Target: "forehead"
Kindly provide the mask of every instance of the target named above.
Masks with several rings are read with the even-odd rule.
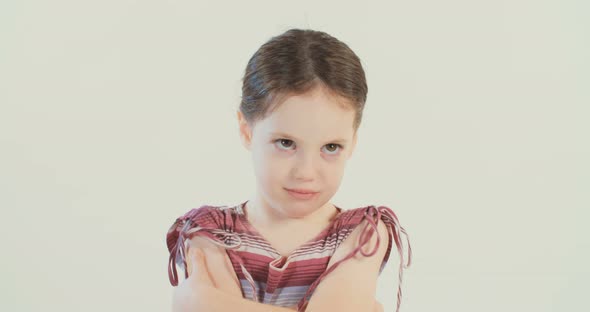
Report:
[[[260,124],[262,132],[267,135],[271,135],[278,132],[302,138],[327,137],[337,136],[342,137],[351,136],[353,132],[353,124],[355,115],[354,110],[350,102],[346,99],[338,96],[319,88],[316,88],[307,93],[298,95],[292,95],[284,98],[283,100]]]

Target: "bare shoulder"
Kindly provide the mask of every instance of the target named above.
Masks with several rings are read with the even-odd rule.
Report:
[[[188,251],[193,248],[198,248],[202,250],[205,257],[205,262],[211,278],[217,288],[227,293],[242,296],[240,284],[238,279],[234,271],[233,266],[226,251],[223,247],[217,245],[205,238],[197,236],[195,236],[188,241],[185,254],[188,254]],[[190,266],[187,268],[189,275],[192,271],[189,260],[188,265]]]
[[[375,303],[375,297],[377,285],[377,280],[382,262],[388,248],[389,240],[388,230],[384,222],[380,218],[375,224],[371,224],[365,218],[338,247],[328,264],[328,270],[333,269],[318,285],[309,302],[308,307],[312,311],[321,311],[325,309],[339,311],[362,311],[371,310]],[[347,259],[359,246],[359,241],[367,239],[370,232],[373,232],[364,246],[351,257]],[[376,224],[376,232],[374,227]]]
[[[384,257],[388,247],[389,241],[389,236],[387,228],[385,224],[382,220],[378,220],[377,225],[377,231],[373,233],[369,240],[355,256],[351,260],[361,261],[368,264],[374,262],[380,264]],[[353,231],[340,245],[336,250],[329,263],[328,268],[344,258],[348,255],[353,252],[355,248],[359,247],[359,243],[362,235],[366,235],[372,231],[372,225],[366,219],[357,225]],[[379,249],[371,256],[365,256],[360,251],[366,254],[372,253],[376,247]]]

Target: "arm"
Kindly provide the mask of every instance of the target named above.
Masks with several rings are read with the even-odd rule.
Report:
[[[202,237],[195,236],[190,240],[185,252],[188,256],[190,250],[193,248],[197,248],[202,251],[205,259],[206,267],[214,287],[229,295],[236,296],[242,298],[242,293],[239,281],[234,271],[230,260],[224,248],[221,247],[214,244]],[[187,270],[190,276],[192,270],[192,262],[187,260]]]
[[[347,312],[366,311],[368,306],[375,310],[382,309],[381,305],[374,300],[375,296],[380,266],[387,250],[389,239],[388,231],[383,221],[379,220],[377,224],[377,230],[380,240],[377,252],[370,257],[363,256],[360,251],[353,257],[343,262],[319,283],[312,296],[307,306],[306,311],[310,312],[333,311]],[[356,228],[337,249],[328,264],[328,269],[336,262],[345,257],[357,247],[360,236],[367,222],[366,220],[359,224]],[[366,254],[372,251],[377,241],[377,233],[374,232],[368,244],[362,247]]]
[[[296,306],[292,308],[287,308],[255,302],[247,299],[242,298],[241,291],[236,283],[237,279],[234,274],[230,274],[222,265],[223,261],[211,262],[227,255],[222,248],[202,239],[198,239],[192,242],[189,248],[200,249],[203,253],[203,258],[196,258],[190,257],[187,261],[189,273],[189,282],[192,278],[197,283],[192,283],[194,287],[188,291],[188,293],[197,294],[196,297],[189,296],[185,290],[181,289],[176,292],[174,300],[177,301],[174,305],[173,311],[183,312],[188,311],[224,312],[231,311],[274,312],[292,312],[297,310]],[[374,308],[370,311],[379,312],[383,312],[382,306],[378,302],[374,301]],[[185,287],[185,280],[178,288]],[[192,254],[187,250],[187,255]],[[215,283],[215,288],[211,286]],[[330,309],[327,311],[335,311]]]
[[[210,300],[211,304],[201,311],[212,312],[243,311],[256,312],[290,312],[297,311],[296,306],[292,309],[267,304],[263,304],[239,297],[229,295],[220,291],[217,289],[209,289],[205,295],[208,301]],[[356,311],[366,311],[383,312],[383,307],[379,302],[372,298],[371,299],[371,303],[365,306],[358,304],[356,305],[362,308],[354,308],[357,310],[340,310],[338,305],[334,304],[333,300],[329,300],[323,310],[308,307],[305,311]],[[364,307],[370,307],[368,310]]]
[[[203,259],[196,261],[187,258],[187,269],[189,273],[189,280],[192,276],[194,267],[197,275],[202,275],[194,285],[199,284],[198,287],[187,292],[178,288],[187,286],[181,284],[175,290],[174,301],[177,308],[173,311],[202,311],[211,312],[240,311],[265,312],[293,312],[297,307],[287,308],[256,302],[243,298],[238,279],[233,270],[231,263],[225,249],[212,243],[201,237],[194,237],[190,241],[185,254],[190,255],[190,249],[198,249],[203,251]],[[320,286],[330,279],[326,278],[318,287],[310,302],[324,302],[326,311],[346,311],[336,308],[336,303],[329,299],[334,295],[330,293],[317,295]],[[332,258],[331,264],[337,256],[344,257],[345,249],[354,248],[351,243],[359,240],[354,231],[341,245]],[[366,307],[371,307],[370,311],[383,311],[381,304],[372,297],[369,303],[354,311],[366,311]],[[198,298],[205,299],[194,300],[188,296],[198,292]],[[387,247],[387,239],[384,244],[382,238],[380,247],[384,245]],[[339,271],[336,270],[327,276],[335,275]],[[307,311],[323,311],[316,309],[312,310],[308,307]],[[314,299],[319,297],[329,300]],[[378,253],[371,258],[377,258]],[[375,244],[373,240],[368,244]],[[184,302],[192,301],[188,305]],[[351,245],[346,248],[341,248],[347,245]],[[384,236],[380,237],[388,237],[386,232]],[[343,296],[337,292],[338,297]],[[383,253],[379,257],[383,259]],[[203,268],[200,272],[197,268]],[[344,266],[344,262],[339,269]],[[355,258],[348,261],[356,260]]]
[[[296,311],[291,309],[267,304],[263,304],[240,297],[229,295],[215,288],[210,288],[205,293],[207,301],[203,310],[199,309],[195,311],[218,312],[238,311],[261,312],[291,312]]]
[[[215,312],[238,311],[267,312],[293,312],[296,308],[290,309],[256,302],[243,298],[238,279],[234,271],[229,258],[224,248],[220,247],[201,237],[196,237],[191,239],[185,251],[185,255],[191,255],[186,259],[189,278],[175,288],[173,296],[173,312]],[[193,258],[193,252],[197,249],[202,251],[202,257]]]

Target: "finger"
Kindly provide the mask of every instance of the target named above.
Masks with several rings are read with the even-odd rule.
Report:
[[[207,268],[204,254],[200,248],[194,248],[188,253],[190,254],[189,258],[190,258],[188,266],[189,266],[189,277],[188,279],[194,282],[203,284],[213,286],[213,283],[211,279]]]

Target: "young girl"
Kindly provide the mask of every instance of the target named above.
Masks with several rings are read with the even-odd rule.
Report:
[[[169,252],[169,279],[174,288],[173,309],[177,311],[377,311],[382,307],[375,299],[377,279],[388,260],[395,241],[400,260],[396,310],[400,307],[402,270],[411,264],[411,248],[408,240],[408,257],[405,265],[401,235],[406,233],[389,207],[373,205],[346,210],[329,202],[340,186],[346,163],[355,148],[368,88],[360,60],[346,44],[323,32],[310,30],[291,29],[263,44],[250,59],[243,78],[242,99],[237,115],[242,143],[252,153],[257,189],[252,198],[231,206],[202,205],[178,217],[167,233],[167,245]],[[179,284],[179,276],[187,279]]]

